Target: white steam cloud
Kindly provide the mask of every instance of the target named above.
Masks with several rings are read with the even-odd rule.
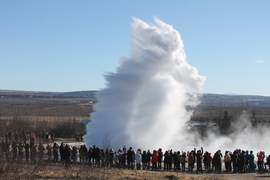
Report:
[[[252,126],[251,119],[250,115],[245,111],[243,111],[240,116],[240,117],[235,120],[231,125],[231,131],[232,131],[229,135],[225,136],[217,135],[213,133],[209,132],[208,131],[208,136],[205,140],[200,140],[201,142],[207,149],[212,150],[217,150],[219,149],[233,151],[236,149],[249,150],[247,151],[253,150],[255,154],[256,153],[260,151],[264,151],[268,153],[270,153],[269,149],[270,147],[270,140],[269,138],[270,134],[269,130],[269,126],[264,126],[260,124],[255,128]]]
[[[147,149],[155,149],[160,148],[184,151],[203,146],[207,151],[214,152],[220,149],[224,152],[226,150],[232,151],[236,149],[249,150],[265,150],[269,149],[270,139],[269,140],[270,132],[267,127],[252,128],[250,117],[244,111],[240,118],[231,123],[231,133],[225,137],[212,132],[208,131],[206,137],[203,138],[195,132],[189,132],[185,131],[187,122],[190,118],[193,112],[186,109],[191,106],[195,107],[198,103],[195,93],[189,92],[200,92],[205,81],[205,77],[198,75],[198,70],[187,63],[182,41],[179,33],[171,26],[155,18],[156,25],[150,25],[136,18],[133,18],[132,28],[134,33],[132,40],[133,44],[130,51],[130,57],[122,59],[116,73],[106,74],[107,88],[103,89],[98,92],[97,97],[99,102],[94,106],[96,112],[92,114],[92,122],[87,125],[88,134],[84,136],[85,142],[87,146],[94,145],[104,148],[109,146],[115,149],[119,149],[125,145],[128,147]]]
[[[134,33],[132,40],[133,44],[130,51],[130,57],[122,59],[121,63],[116,72],[104,75],[107,82],[107,87],[98,92],[97,97],[99,102],[94,106],[96,112],[92,114],[92,122],[88,124],[87,129],[88,134],[84,136],[85,141],[88,146],[95,145],[104,148],[110,141],[110,148],[119,149],[125,145],[129,147],[149,149],[156,149],[160,147],[167,148],[177,148],[177,143],[187,137],[182,130],[182,128],[190,118],[192,112],[187,110],[185,106],[196,106],[198,102],[195,95],[188,95],[189,92],[200,92],[205,81],[205,77],[198,75],[197,69],[189,65],[186,61],[186,55],[183,48],[183,43],[179,33],[171,26],[155,18],[156,25],[150,25],[136,18],[133,18],[132,28]]]

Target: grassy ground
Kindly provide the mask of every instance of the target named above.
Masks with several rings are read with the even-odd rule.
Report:
[[[223,172],[220,174],[208,173],[200,174],[184,172],[164,171],[133,170],[122,169],[116,168],[92,168],[87,165],[83,165],[81,164],[66,166],[62,163],[58,163],[38,162],[34,164],[27,163],[9,162],[1,161],[0,168],[0,179],[10,180],[17,179],[46,179],[50,180],[55,179],[78,179],[101,180],[141,180],[139,179],[148,180],[190,180],[188,179],[197,180],[223,180],[227,179],[232,180],[250,180],[254,179],[263,180],[270,179],[269,173],[265,173],[261,174],[257,173],[242,173],[238,174],[228,173]]]
[[[141,179],[150,180],[154,179],[158,180],[167,179],[171,180],[182,179],[202,179],[206,180],[223,179],[225,178],[220,178],[216,175],[212,174],[203,175],[199,175],[183,173],[172,172],[136,170],[127,170],[115,168],[91,168],[86,165],[75,165],[67,167],[63,164],[45,163],[40,163],[32,164],[26,163],[2,162],[1,166],[0,177],[2,179],[79,179],[102,180],[136,180]]]

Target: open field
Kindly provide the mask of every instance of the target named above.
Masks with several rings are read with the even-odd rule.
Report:
[[[75,96],[65,96],[55,95],[39,94],[31,95],[27,94],[3,95],[0,96],[0,135],[2,137],[9,132],[20,132],[24,130],[32,131],[36,133],[45,132],[53,133],[58,137],[63,137],[63,134],[67,134],[71,135],[66,137],[77,136],[73,134],[83,134],[86,132],[80,128],[72,133],[71,131],[62,133],[55,133],[55,129],[59,129],[59,125],[66,129],[70,127],[75,127],[74,125],[82,120],[91,118],[90,115],[94,110],[93,105],[98,101],[93,96],[89,97]],[[220,121],[224,116],[225,111],[236,120],[239,118],[243,111],[247,111],[247,116],[255,118],[257,123],[263,123],[263,125],[270,125],[270,107],[247,106],[248,104],[237,106],[206,105],[206,102],[211,105],[210,100],[216,101],[219,97],[215,95],[215,98],[206,101],[203,105],[199,105],[194,109],[188,107],[186,108],[194,111],[191,121],[196,122],[214,122],[220,125]],[[226,99],[223,99],[223,104],[226,104]],[[63,127],[64,123],[66,123],[66,128]]]
[[[4,98],[0,98],[0,120],[5,121],[10,121],[16,119],[30,122],[33,127],[40,123],[47,124],[47,126],[52,127],[62,122],[73,121],[79,122],[83,119],[89,119],[89,115],[93,110],[93,106],[96,101],[96,98],[84,97],[70,97],[48,96],[46,95],[33,97],[29,96],[19,96],[12,96]],[[243,110],[247,111],[250,117],[254,111],[258,121],[266,123],[270,122],[270,107],[266,107],[242,106],[229,106],[199,105],[194,109],[194,113],[192,119],[196,121],[214,121],[219,118],[223,116],[225,109],[231,115],[235,118],[239,117]]]
[[[89,119],[89,114],[93,111],[92,108],[91,98],[28,98],[15,97],[11,98],[0,98],[0,120],[8,122],[14,120],[26,121],[30,126],[34,127],[42,123],[50,128],[54,127],[58,124],[64,122],[70,121],[74,121],[78,122],[84,119]]]
[[[239,117],[243,111],[245,111],[251,116],[254,111],[256,116],[257,120],[263,122],[270,123],[270,107],[259,107],[239,106],[214,106],[204,105],[200,105],[195,108],[193,116],[194,119],[202,119],[200,120],[206,119],[213,120],[221,116],[222,117],[224,113],[224,111],[226,111],[235,118]]]
[[[19,98],[13,97],[15,98],[1,98],[0,101],[0,111],[1,115],[6,116],[13,116],[17,114],[23,116],[28,116],[26,115],[35,116],[88,116],[91,111],[92,111],[92,107],[93,103],[91,103],[92,98]]]

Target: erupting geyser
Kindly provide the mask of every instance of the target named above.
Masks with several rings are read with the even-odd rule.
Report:
[[[181,129],[190,118],[192,112],[186,110],[186,106],[196,106],[198,103],[194,94],[188,92],[199,92],[205,80],[205,77],[198,75],[198,70],[187,63],[182,41],[179,33],[171,26],[155,18],[156,25],[150,25],[134,17],[132,27],[134,33],[132,39],[132,46],[130,52],[130,57],[122,59],[120,66],[117,69],[116,73],[111,73],[104,75],[107,82],[107,87],[99,91],[97,97],[99,102],[94,107],[96,112],[91,115],[92,122],[88,124],[87,129],[88,134],[84,138],[87,146],[94,145],[104,148],[109,145],[116,150],[126,145],[128,147],[150,149],[156,149],[160,147],[167,148],[173,148],[177,142],[184,137]]]

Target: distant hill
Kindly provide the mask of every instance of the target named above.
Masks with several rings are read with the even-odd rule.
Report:
[[[1,98],[8,97],[33,97],[38,98],[36,97],[49,98],[59,98],[63,97],[64,98],[68,97],[81,98],[95,98],[95,95],[97,91],[82,91],[64,92],[54,92],[36,91],[24,91],[6,90],[1,90],[0,88],[0,96]]]
[[[268,96],[243,95],[220,94],[219,94],[204,94],[200,97],[201,105],[216,106],[240,106],[261,107],[270,107],[270,97]],[[26,91],[4,90],[0,90],[0,98],[9,98],[13,97],[22,98],[32,98],[30,97],[37,98],[71,98],[95,98],[95,96],[97,92],[96,90],[91,91],[84,91],[62,92],[54,92],[32,91]]]
[[[265,96],[245,95],[237,95],[219,94],[203,94],[203,96],[201,98],[201,105],[205,105],[224,106],[241,106],[260,107],[270,107],[270,98],[269,96]]]

